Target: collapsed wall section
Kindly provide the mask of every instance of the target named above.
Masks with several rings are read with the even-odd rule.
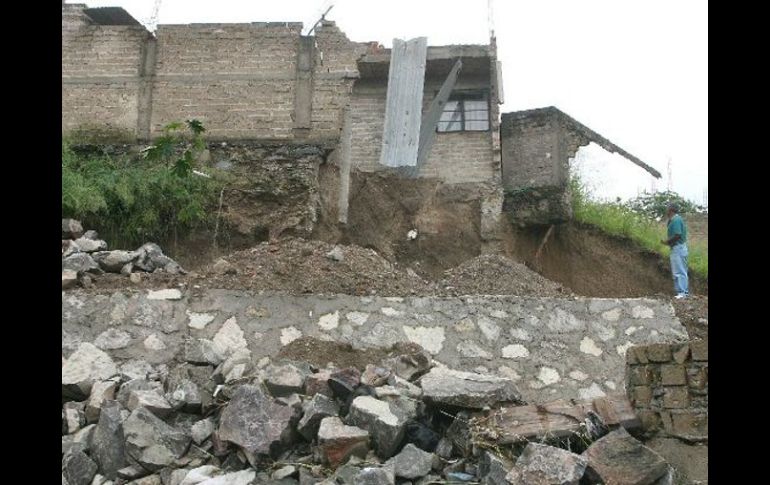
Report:
[[[248,347],[255,362],[275,356],[281,349],[302,336],[351,344],[355,348],[387,347],[398,342],[414,342],[429,351],[437,361],[455,369],[491,371],[515,380],[526,400],[539,401],[558,399],[590,399],[623,390],[625,354],[631,346],[662,342],[679,342],[686,339],[686,331],[675,317],[670,303],[648,299],[570,299],[497,296],[384,298],[337,295],[255,295],[244,291],[202,290],[186,295],[175,289],[144,292],[90,293],[76,290],[62,294],[62,352],[68,357],[81,342],[92,342],[120,362],[142,360],[154,365],[197,359],[213,342],[236,339]]]

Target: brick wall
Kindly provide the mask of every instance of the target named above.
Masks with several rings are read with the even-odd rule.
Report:
[[[708,439],[708,340],[693,340],[687,343],[671,344],[656,344],[629,348],[627,352],[626,389],[629,397],[646,430],[659,431],[666,435],[697,441]]]
[[[429,159],[421,169],[419,177],[437,177],[450,183],[471,182],[484,182],[494,179],[498,166],[494,156],[491,131],[483,132],[468,132],[436,133]],[[372,82],[356,82],[351,101],[352,140],[351,155],[352,166],[364,171],[374,171],[382,169],[379,160],[382,141],[387,88],[386,83]],[[489,85],[488,79],[471,78],[465,79],[460,78],[455,89],[487,89]],[[441,86],[442,83],[427,79],[424,88],[423,109],[426,109]]]
[[[150,35],[144,28],[133,26],[113,26],[93,25],[82,11],[83,5],[64,5],[62,19],[62,125],[65,132],[87,125],[103,125],[131,132],[136,131],[139,100],[139,75],[142,63],[143,46]]]

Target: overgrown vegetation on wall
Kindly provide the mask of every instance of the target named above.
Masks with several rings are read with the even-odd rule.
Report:
[[[575,220],[595,226],[610,234],[628,238],[644,248],[668,257],[671,250],[660,241],[666,237],[665,226],[650,216],[645,215],[645,211],[636,211],[628,205],[617,202],[599,202],[593,199],[589,191],[579,178],[575,177],[571,180],[572,206]],[[688,247],[689,252],[688,263],[691,271],[704,278],[708,278],[708,242],[688,240]]]
[[[86,227],[96,228],[112,245],[135,245],[151,240],[166,240],[210,222],[216,214],[211,208],[215,205],[222,183],[194,169],[199,153],[206,148],[202,135],[205,130],[198,120],[190,120],[185,123],[172,123],[165,127],[163,135],[155,140],[154,144],[137,155],[110,156],[106,154],[77,150],[71,140],[62,140],[62,217],[71,217],[82,221]]]

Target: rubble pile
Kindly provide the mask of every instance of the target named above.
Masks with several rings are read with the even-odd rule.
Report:
[[[512,380],[495,376],[452,370],[432,360],[429,353],[390,356],[360,368],[319,368],[304,362],[265,359],[254,363],[241,335],[223,333],[212,340],[189,340],[182,363],[155,366],[135,360],[118,363],[91,343],[83,343],[62,365],[62,485],[105,485],[394,484],[470,483],[483,484],[616,484],[643,485],[672,483],[671,469],[663,459],[616,424],[589,410],[590,403],[583,405],[574,437],[561,435],[555,440],[544,434],[504,445],[492,424],[480,434],[479,424],[505,418],[510,410],[526,410],[534,407],[523,402]],[[535,411],[544,413],[536,420],[542,427],[550,408],[535,406]],[[509,438],[519,420],[506,426]]]
[[[118,273],[129,277],[133,283],[140,278],[138,272],[152,273],[161,272],[168,274],[185,274],[185,270],[171,258],[163,254],[161,249],[156,243],[146,243],[135,251],[117,250],[108,250],[107,244],[104,240],[100,240],[96,231],[90,230],[84,232],[80,222],[72,219],[62,219],[62,289],[71,288],[79,284],[87,287],[92,283],[91,276],[106,273]]]

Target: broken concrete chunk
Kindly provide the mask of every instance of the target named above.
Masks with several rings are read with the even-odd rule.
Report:
[[[304,393],[304,388],[305,374],[302,370],[295,366],[290,364],[282,365],[270,365],[265,372],[265,385],[272,395],[276,397],[287,396],[293,393]]]
[[[411,353],[399,355],[395,357],[383,360],[382,365],[390,369],[399,376],[409,381],[414,380],[429,370],[433,364],[431,355],[425,349],[421,349]]]
[[[515,465],[505,478],[513,485],[548,485],[552,484],[577,485],[583,476],[585,471],[587,462],[585,458],[560,448],[530,442],[518,458]]]
[[[127,332],[123,330],[115,328],[111,328],[99,334],[94,340],[94,345],[103,350],[112,350],[124,348],[128,346],[132,339],[131,335]]]
[[[513,466],[512,462],[489,451],[484,451],[479,459],[478,473],[484,485],[488,485],[507,484],[506,476],[510,471]]]
[[[169,415],[173,409],[169,402],[161,395],[154,391],[150,390],[136,390],[130,392],[127,403],[127,407],[131,412],[141,407],[152,413],[160,418],[163,418]]]
[[[362,485],[395,485],[395,475],[392,467],[368,467],[361,470],[355,478],[354,483]]]
[[[200,412],[203,401],[201,391],[195,383],[188,379],[181,379],[173,382],[173,388],[170,386],[170,391],[165,394],[165,398],[174,409],[195,413]]]
[[[77,350],[67,359],[62,368],[62,396],[78,400],[86,399],[90,394],[94,382],[108,379],[117,374],[117,368],[111,358],[107,354],[90,343],[84,342],[79,345]]]
[[[125,443],[123,430],[120,404],[115,401],[106,401],[102,403],[99,421],[95,428],[92,440],[93,446],[92,456],[98,465],[101,472],[107,479],[114,480],[117,476],[117,471],[125,466]]]
[[[380,458],[389,458],[397,449],[403,438],[408,417],[389,403],[374,398],[370,396],[360,396],[353,399],[347,419],[350,424],[369,430],[375,450]]]
[[[624,428],[619,428],[593,443],[581,456],[588,461],[589,475],[593,478],[598,478],[607,483],[620,483],[630,485],[649,485],[664,476],[668,470],[668,465],[662,457],[633,437]]]
[[[320,423],[324,418],[337,416],[339,412],[339,405],[332,399],[322,394],[316,394],[310,401],[306,402],[303,408],[304,413],[297,426],[297,430],[303,437],[309,441],[313,440],[317,434]]]
[[[100,381],[93,384],[90,396],[85,407],[85,417],[87,423],[94,423],[98,421],[101,411],[101,407],[104,402],[108,400],[114,400],[117,386],[116,380],[111,380],[107,381]]]
[[[99,251],[92,254],[93,258],[98,264],[101,269],[106,272],[120,272],[124,265],[136,259],[137,255],[135,252],[122,250],[113,250],[111,251]]]
[[[369,450],[369,434],[366,430],[353,426],[347,426],[337,417],[328,417],[321,420],[318,432],[318,446],[321,458],[324,462],[335,468],[352,456],[357,456],[363,459]]]
[[[417,447],[414,444],[410,443],[403,448],[401,452],[388,461],[394,464],[395,472],[395,476],[409,479],[414,479],[422,477],[430,473],[434,457],[433,453],[426,452]]]
[[[512,380],[505,378],[468,372],[464,372],[443,368],[434,368],[420,379],[420,383],[423,390],[423,396],[429,403],[479,409],[502,402],[521,402],[521,395]]]
[[[66,218],[62,218],[62,239],[77,239],[83,235],[83,229],[82,224],[78,221],[74,219]]]
[[[82,450],[73,450],[66,454],[62,460],[62,474],[70,485],[90,485],[98,470],[98,466]]]
[[[170,465],[185,453],[190,442],[190,437],[183,432],[165,423],[147,409],[139,407],[124,421],[123,428],[126,441],[126,454],[135,460],[145,468],[151,471],[155,471]]]
[[[271,478],[274,480],[282,480],[291,477],[297,473],[297,467],[292,465],[287,465],[280,468],[272,473]]]
[[[94,432],[96,425],[91,424],[84,427],[73,434],[62,437],[62,454],[66,454],[68,451],[78,449],[88,453],[92,449]]]
[[[143,360],[137,359],[133,359],[125,362],[120,366],[120,377],[124,382],[136,379],[148,379],[149,374],[153,373],[154,369],[150,364]]]
[[[128,381],[121,385],[116,395],[116,399],[123,407],[127,407],[129,397],[132,391],[138,390],[149,391],[154,391],[158,393],[162,393],[162,385],[156,381],[149,381],[144,378],[136,378]]]
[[[218,435],[221,440],[230,442],[240,447],[243,451],[251,464],[255,467],[257,455],[266,455],[276,451],[279,446],[288,439],[291,431],[290,422],[294,413],[292,408],[279,405],[263,393],[259,387],[251,385],[242,385],[235,390],[231,400],[222,413],[219,426]]]
[[[335,261],[339,262],[344,260],[344,254],[342,249],[340,246],[336,245],[331,251],[327,252],[325,256],[329,259]]]

